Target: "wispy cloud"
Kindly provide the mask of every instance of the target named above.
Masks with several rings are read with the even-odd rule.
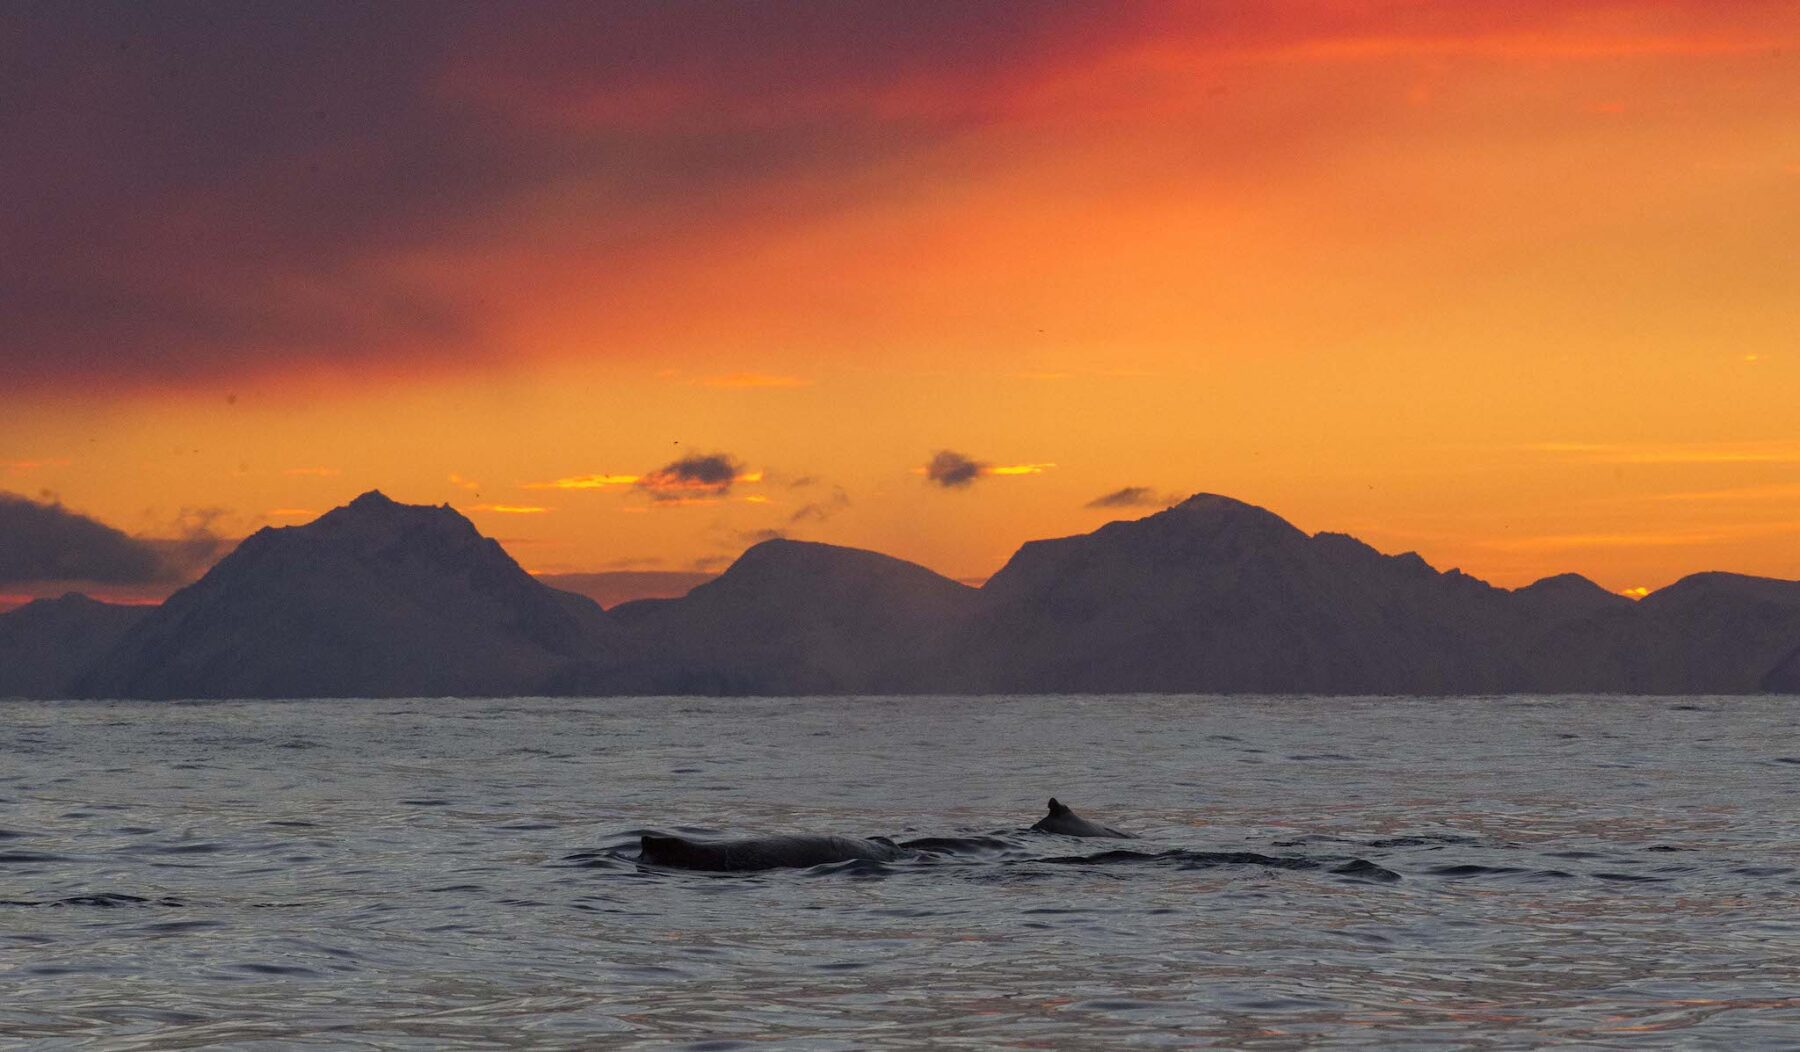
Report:
[[[823,523],[851,505],[851,501],[846,492],[840,487],[833,487],[833,491],[829,497],[802,505],[789,516],[788,522],[792,525],[807,523]]]
[[[1570,61],[1647,56],[1710,56],[1765,52],[1785,45],[1781,36],[1732,34],[1688,35],[1616,32],[1503,32],[1395,33],[1326,37],[1240,51],[1243,58],[1303,61],[1357,61],[1403,57],[1440,58],[1463,57],[1562,60]]]
[[[470,510],[478,512],[484,512],[513,515],[534,515],[550,513],[553,509],[544,506],[482,503],[472,506]]]
[[[468,479],[456,473],[452,473],[447,476],[448,480],[451,484],[463,489],[473,492],[479,490],[480,484],[474,480]]]
[[[522,489],[588,490],[631,489],[646,494],[662,503],[694,502],[693,498],[712,498],[727,494],[735,484],[762,482],[764,473],[749,469],[730,455],[722,453],[688,455],[644,474],[596,474],[572,476],[545,482],[523,483]]]
[[[1704,490],[1648,494],[1645,498],[1652,501],[1682,503],[1725,503],[1800,500],[1800,483],[1777,483],[1775,484]]]
[[[1670,444],[1623,444],[1547,442],[1522,445],[1520,450],[1589,463],[1634,465],[1777,464],[1800,463],[1800,443],[1786,442]]]
[[[521,484],[524,489],[550,489],[573,490],[603,489],[626,487],[639,483],[641,476],[633,474],[592,474],[568,477],[545,482],[527,483]]]
[[[1656,530],[1555,534],[1509,538],[1492,538],[1471,541],[1476,546],[1498,551],[1517,552],[1537,552],[1580,549],[1691,547],[1723,543],[1759,536],[1776,536],[1800,532],[1800,520],[1762,523],[1739,523],[1679,530]]]

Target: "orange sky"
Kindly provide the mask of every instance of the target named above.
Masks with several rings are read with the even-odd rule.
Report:
[[[715,568],[767,531],[881,550],[963,578],[991,574],[1019,543],[1153,510],[1083,506],[1125,486],[1159,496],[1212,490],[1510,586],[1571,569],[1621,591],[1712,568],[1800,579],[1800,4],[1787,3],[1322,3],[1119,6],[1106,17],[1026,4],[997,29],[935,6],[920,21],[847,4],[822,27],[807,7],[771,5],[752,27],[707,25],[709,8],[633,8],[635,50],[616,60],[582,45],[611,37],[605,9],[549,8],[536,25],[490,25],[468,8],[410,54],[365,83],[352,53],[316,132],[282,102],[333,68],[330,32],[274,56],[266,132],[209,152],[215,125],[247,126],[174,90],[169,140],[146,139],[108,102],[206,38],[138,25],[145,65],[80,82],[78,58],[111,46],[112,25],[32,26],[53,44],[26,97],[94,109],[73,124],[26,120],[34,166],[9,191],[55,190],[55,203],[7,254],[34,284],[0,359],[18,381],[0,396],[0,489],[61,502],[130,533],[166,537],[202,508],[225,534],[300,521],[375,486],[404,501],[455,504],[535,572]],[[648,475],[684,455],[727,454],[738,480],[678,498],[638,483],[549,488],[559,478]],[[963,486],[938,486],[918,469],[944,449],[989,466]],[[430,142],[394,144],[429,122]]]

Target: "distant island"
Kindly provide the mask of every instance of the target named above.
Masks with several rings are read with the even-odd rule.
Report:
[[[1139,520],[1113,522],[1088,534],[1027,543],[980,589],[873,551],[778,539],[750,547],[727,571],[678,597],[630,601],[610,608],[537,580],[453,508],[401,504],[372,491],[306,525],[259,530],[197,581],[154,608],[113,606],[79,595],[34,601],[0,617],[0,697],[123,699],[715,694],[1249,693],[1459,695],[1505,693],[1730,694],[1800,691],[1800,583],[1724,573],[1698,573],[1635,602],[1571,573],[1510,590],[1428,564],[1416,554],[1386,555],[1344,533],[1306,534],[1267,510],[1206,493]]]

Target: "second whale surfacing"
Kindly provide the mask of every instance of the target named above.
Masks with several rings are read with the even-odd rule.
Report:
[[[1061,803],[1055,797],[1048,800],[1048,814],[1032,826],[1033,830],[1077,837],[1135,839],[1134,835],[1083,818],[1066,805]]]
[[[885,837],[859,838],[831,835],[799,834],[720,840],[701,840],[671,835],[647,834],[640,836],[640,862],[664,867],[713,872],[745,872],[784,868],[804,868],[858,860],[884,862],[913,860],[945,853],[958,854],[958,846],[967,842],[925,839],[899,844]],[[1030,828],[1034,831],[1079,837],[1135,839],[1131,834],[1083,818],[1053,797],[1049,802],[1049,813]]]
[[[866,839],[827,835],[791,835],[715,841],[693,840],[677,836],[642,835],[641,839],[641,861],[652,864],[700,871],[739,872],[783,868],[806,868],[826,864],[859,860],[886,862],[915,858],[917,853],[900,847],[883,838]]]

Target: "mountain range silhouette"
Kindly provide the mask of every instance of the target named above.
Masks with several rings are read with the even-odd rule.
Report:
[[[1716,572],[1693,575],[1635,602],[1570,573],[1509,591],[1408,554],[1387,555],[1343,533],[1306,534],[1267,510],[1207,493],[1138,520],[1113,522],[1088,534],[1027,543],[979,590],[878,552],[779,539],[752,546],[727,571],[678,598],[637,600],[611,608],[539,582],[453,508],[401,504],[372,491],[306,525],[258,530],[204,576],[154,608],[112,606],[78,595],[33,602],[0,617],[0,696],[158,699],[668,694],[1097,693],[1470,694],[1521,693],[1722,694],[1800,691],[1800,583]]]

